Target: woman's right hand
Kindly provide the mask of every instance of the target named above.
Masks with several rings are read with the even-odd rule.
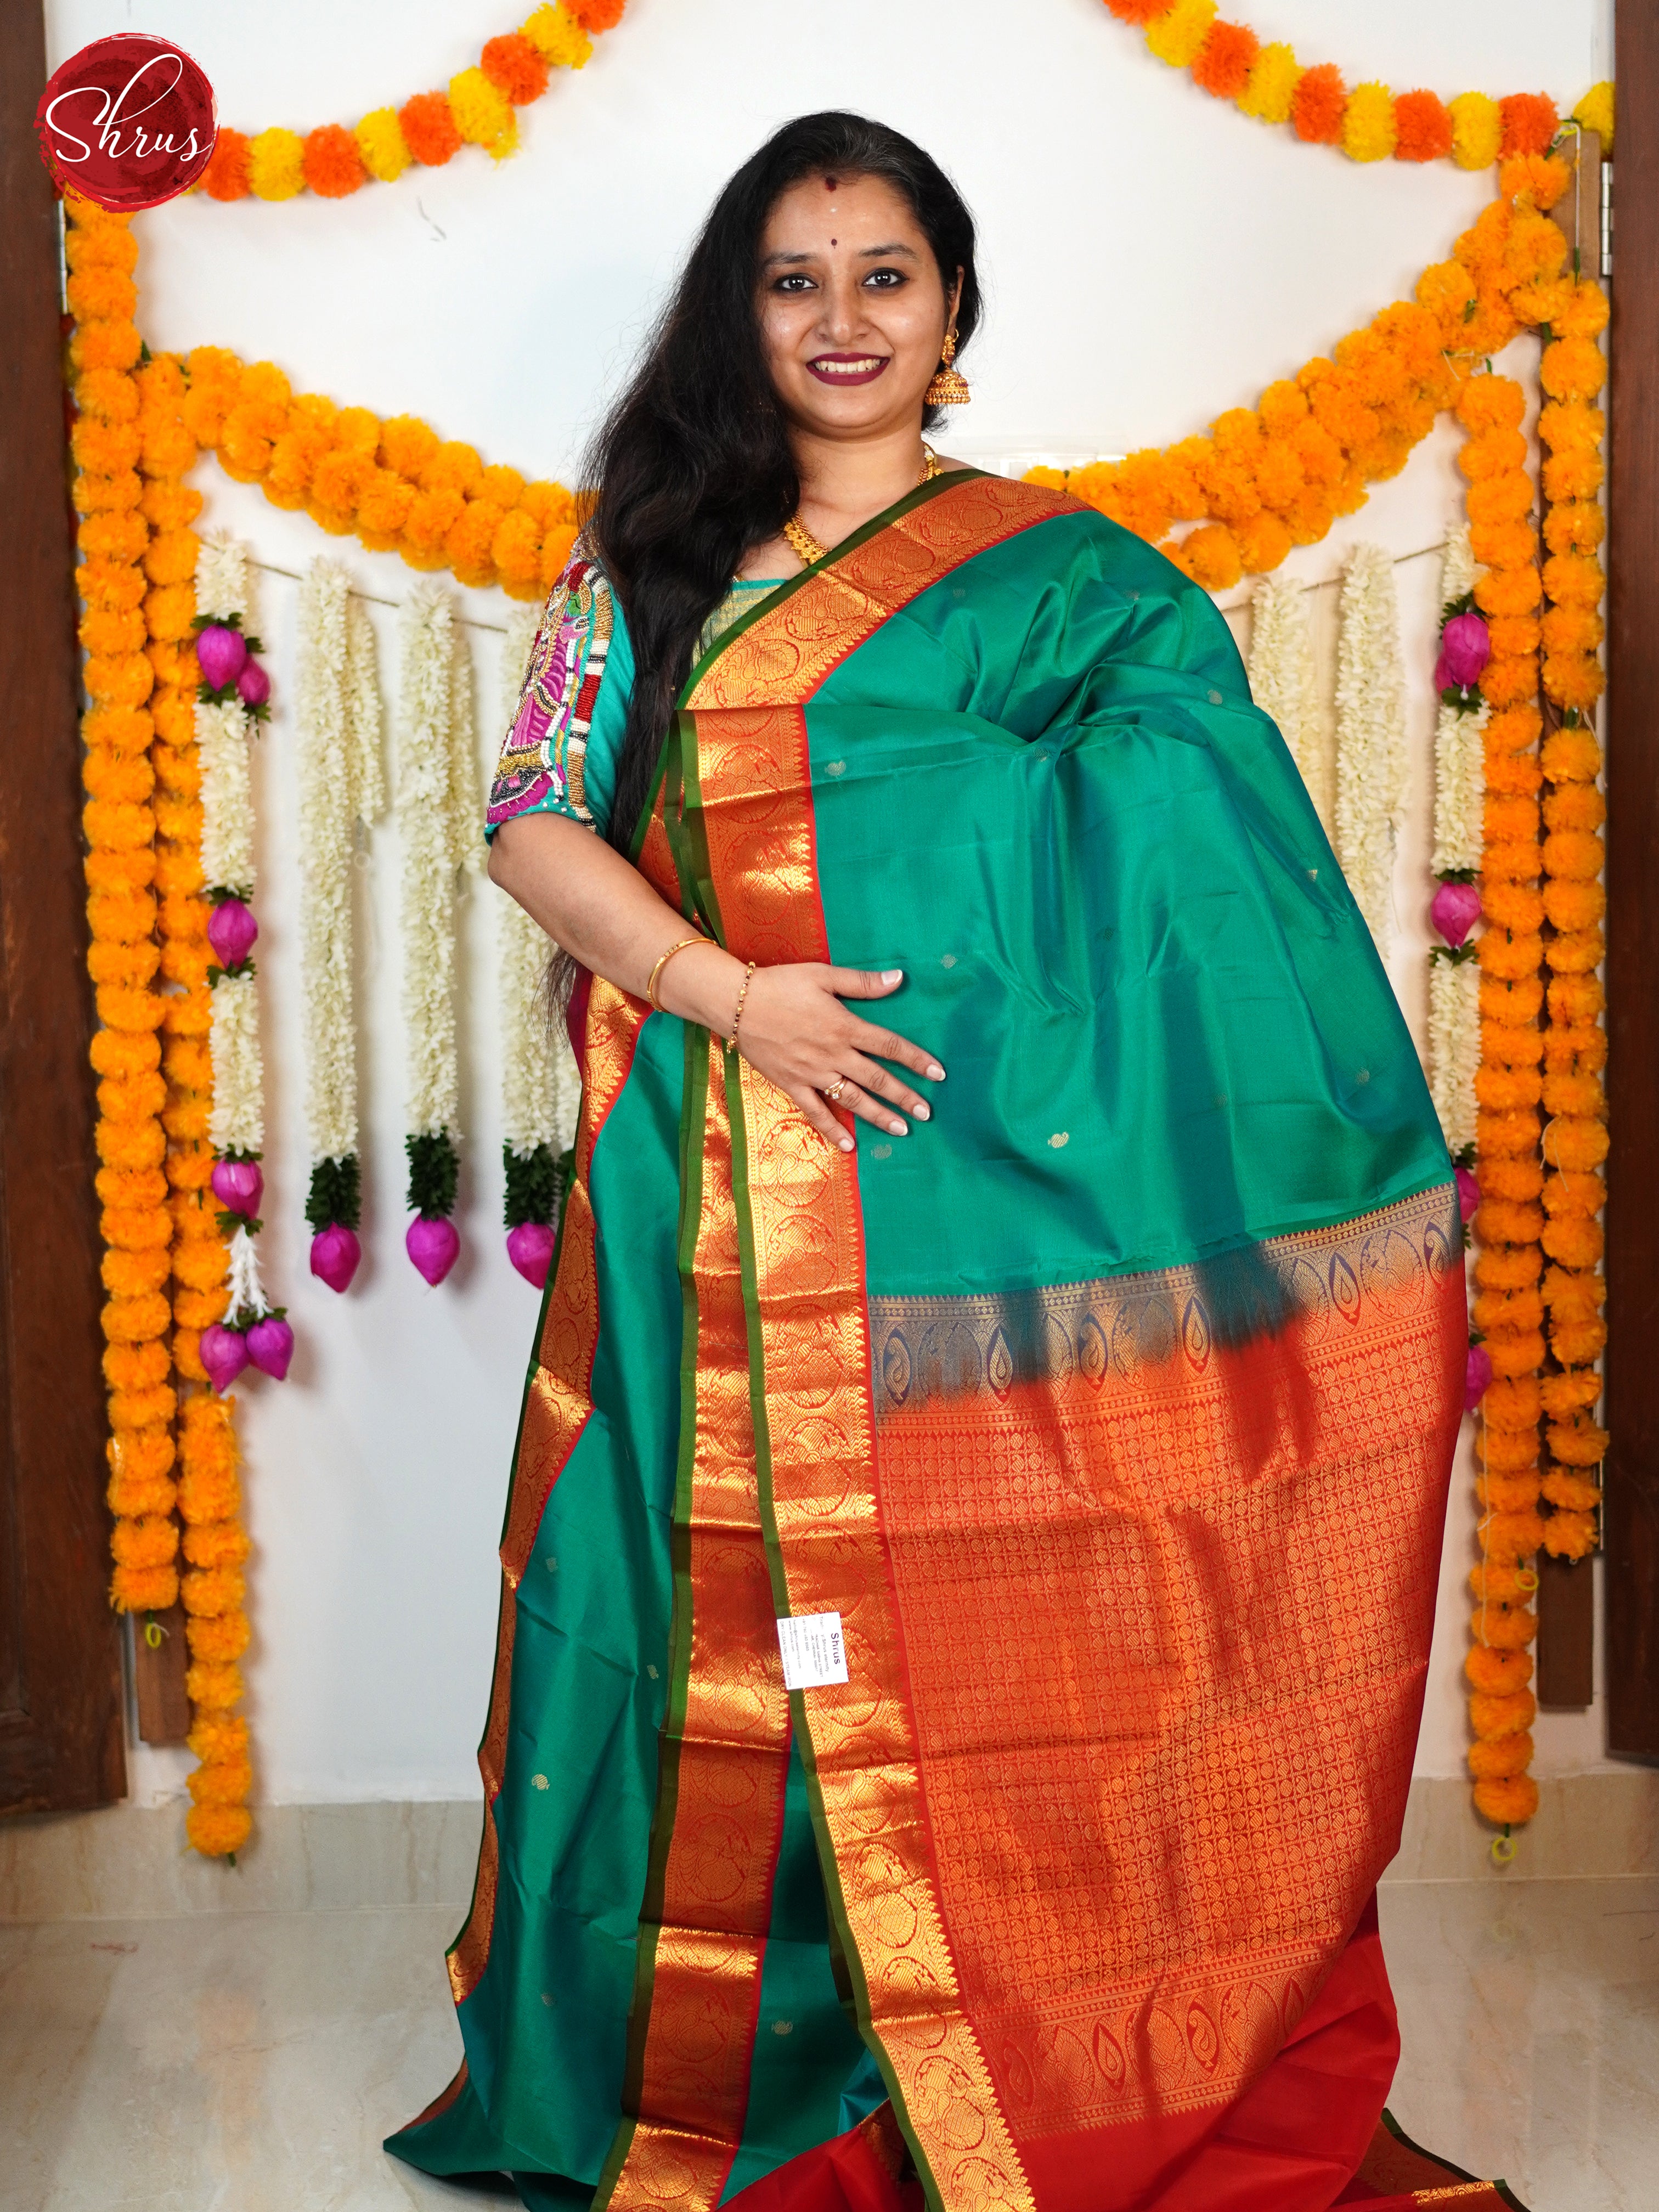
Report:
[[[852,1151],[854,1139],[836,1117],[836,1108],[848,1111],[893,1136],[909,1133],[902,1113],[926,1121],[932,1111],[922,1095],[882,1063],[890,1060],[921,1079],[943,1081],[945,1071],[932,1055],[892,1030],[860,1018],[842,1000],[889,998],[902,984],[902,970],[867,971],[817,963],[793,963],[757,968],[744,1000],[737,1040],[743,1056],[791,1099],[827,1140],[842,1151]],[[712,963],[696,947],[670,963],[659,992],[665,1006],[702,1020],[709,1017],[693,1002],[677,1006],[677,981],[690,1002],[712,983]],[[842,1083],[832,1107],[823,1094]]]
[[[629,862],[586,829],[556,813],[532,814],[507,822],[497,833],[490,855],[490,876],[581,964],[626,991],[642,996],[656,975],[658,1002],[667,1011],[708,1028],[717,1038],[731,1035],[744,964],[711,940],[687,945],[660,966],[661,956],[687,939],[687,923]],[[861,1020],[842,1000],[889,998],[902,982],[902,971],[872,972],[811,963],[757,968],[743,1001],[738,1048],[763,1075],[791,1098],[829,1143],[849,1152],[854,1142],[823,1093],[846,1078],[835,1103],[894,1136],[908,1133],[902,1114],[929,1119],[929,1105],[914,1088],[881,1063],[890,1060],[923,1080],[942,1081],[945,1071],[930,1054],[889,1029]]]

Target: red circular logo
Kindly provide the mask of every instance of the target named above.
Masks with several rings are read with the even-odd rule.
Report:
[[[211,85],[198,64],[177,46],[147,34],[126,33],[96,40],[74,55],[53,74],[37,107],[36,127],[45,160],[60,188],[70,187],[111,212],[127,213],[159,205],[188,188],[204,171],[213,152],[217,123]]]

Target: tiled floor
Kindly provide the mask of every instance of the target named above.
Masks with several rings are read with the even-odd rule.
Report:
[[[452,2073],[459,2049],[441,1958],[457,1913],[425,1906],[375,1912],[272,1914],[0,1927],[0,2209],[10,2212],[399,2212],[483,2205],[383,2157],[380,2138],[430,2099]],[[1534,2212],[1650,2212],[1659,2201],[1659,1881],[1508,1883],[1400,1884],[1382,1891],[1382,1924],[1404,2024],[1406,2054],[1391,2102],[1416,2139],[1475,2171],[1504,2173]]]

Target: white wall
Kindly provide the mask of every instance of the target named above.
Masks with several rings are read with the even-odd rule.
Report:
[[[632,0],[625,21],[522,119],[522,150],[499,168],[476,153],[345,201],[219,206],[198,195],[141,219],[141,321],[153,349],[217,343],[280,363],[298,388],[427,420],[495,459],[565,479],[712,193],[769,128],[795,112],[841,104],[874,112],[922,139],[954,172],[981,220],[990,317],[968,361],[976,398],[949,442],[967,454],[1114,453],[1187,434],[1336,341],[1446,255],[1492,187],[1446,165],[1357,167],[1207,100],[1091,0],[959,0],[947,11],[912,0]],[[289,1304],[302,1347],[289,1382],[239,1393],[254,1555],[250,1703],[262,1796],[271,1802],[470,1796],[493,1635],[495,1536],[536,1300],[502,1254],[489,887],[473,893],[465,932],[463,1263],[432,1293],[404,1261],[393,836],[374,839],[366,1011],[366,1267],[349,1297],[336,1300],[306,1273],[305,1152],[298,1123],[295,804],[290,763],[295,586],[264,576],[259,611],[277,702],[258,765],[270,1136],[264,1255],[272,1295]],[[500,0],[145,0],[143,27],[180,40],[208,70],[227,122],[312,128],[444,82],[515,15]],[[1347,74],[1453,92],[1548,88],[1568,104],[1611,68],[1611,0],[1254,0],[1237,13]],[[1397,872],[1401,999],[1421,1026],[1431,654],[1438,568],[1431,557],[1398,569],[1413,685],[1414,799]],[[1440,539],[1462,493],[1444,429],[1336,536],[1294,556],[1295,572],[1324,580],[1361,537],[1406,555]],[[1420,1772],[1462,1772],[1463,1580],[1471,1559],[1472,1485],[1458,1472]],[[305,518],[277,511],[206,464],[204,526],[234,530],[266,564],[297,572],[325,542]],[[46,0],[51,63],[131,21],[130,0]],[[1602,1736],[1595,1714],[1542,1721],[1537,1772],[1595,1764]],[[368,592],[396,602],[415,580],[397,559],[331,541]],[[133,1766],[140,1796],[177,1790],[183,1755],[141,1752]],[[473,630],[487,745],[499,637]],[[482,626],[501,623],[499,594],[468,592],[467,612]],[[376,607],[387,690],[394,667],[389,611]]]

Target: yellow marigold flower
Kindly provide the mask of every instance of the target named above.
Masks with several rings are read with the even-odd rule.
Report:
[[[395,109],[385,107],[365,115],[356,126],[355,136],[358,150],[369,173],[379,180],[391,182],[399,177],[409,166],[411,157]]]
[[[1194,61],[1217,14],[1217,0],[1176,0],[1168,12],[1149,25],[1146,33],[1147,46],[1154,55],[1173,67],[1188,67]]]
[[[462,70],[450,80],[447,96],[457,129],[465,141],[484,147],[496,161],[504,158],[517,149],[516,125],[513,106],[478,66]]]
[[[520,26],[521,33],[551,66],[581,68],[593,52],[592,43],[580,22],[562,5],[550,4],[550,0],[545,0]]]
[[[274,126],[254,136],[249,145],[249,182],[252,191],[262,199],[275,201],[294,197],[304,189],[304,142],[295,132]]]
[[[1503,135],[1501,112],[1498,101],[1480,93],[1466,93],[1449,103],[1453,124],[1453,158],[1460,167],[1472,170],[1490,167],[1498,160]]]
[[[1243,112],[1273,125],[1289,122],[1296,87],[1302,73],[1291,46],[1283,41],[1263,46],[1252,66],[1244,90],[1236,102]]]
[[[1341,143],[1343,151],[1355,161],[1370,161],[1391,157],[1398,140],[1393,95],[1388,86],[1374,81],[1358,85],[1350,94],[1343,118]]]
[[[1610,81],[1603,81],[1592,88],[1572,111],[1572,117],[1586,131],[1595,131],[1601,137],[1604,152],[1611,152],[1613,142],[1615,100],[1614,84]]]
[[[242,1806],[205,1804],[194,1806],[186,1817],[186,1832],[191,1845],[204,1856],[230,1856],[245,1844],[252,1830],[252,1817]]]

